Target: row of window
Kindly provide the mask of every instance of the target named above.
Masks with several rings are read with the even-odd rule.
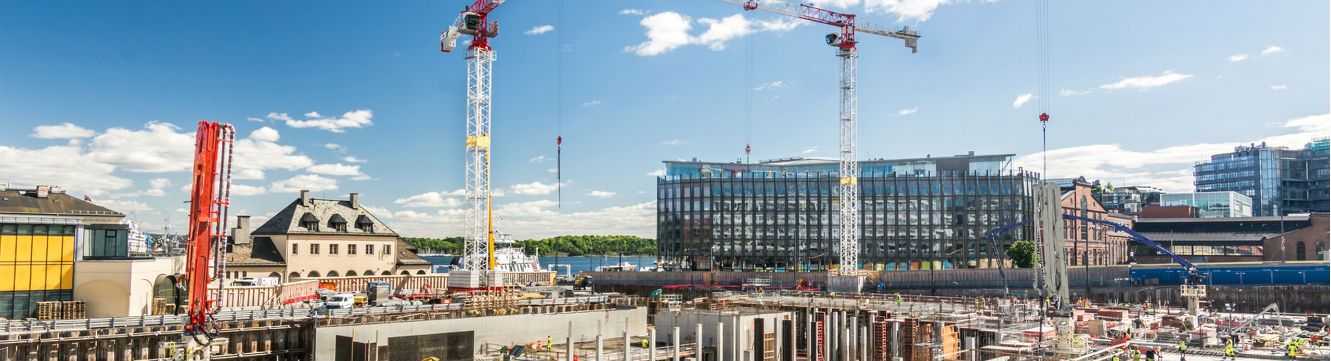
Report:
[[[317,243],[308,243],[309,254],[318,256],[321,252],[321,244]],[[346,248],[346,254],[350,255],[354,255],[358,254],[358,244],[345,244]],[[333,255],[339,254],[341,244],[334,243],[328,245],[328,254]],[[364,244],[364,255],[375,255],[375,244]],[[291,248],[291,255],[299,254],[300,249],[300,245],[296,243],[292,243]],[[382,249],[384,255],[392,255],[392,245],[383,245]]]

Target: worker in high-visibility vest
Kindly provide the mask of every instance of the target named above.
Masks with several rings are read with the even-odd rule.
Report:
[[[551,336],[547,336],[546,348],[547,350],[551,350],[553,349],[553,345]]]
[[[1132,351],[1132,355],[1133,361],[1141,361],[1142,354],[1138,350],[1134,349]]]
[[[1186,342],[1184,340],[1180,340],[1178,346],[1178,352],[1181,354],[1186,354],[1187,346],[1186,347]]]
[[[1226,339],[1226,344],[1224,352],[1225,357],[1233,360],[1236,356],[1236,352],[1233,341],[1232,339]]]
[[[1291,361],[1292,360],[1296,359],[1297,355],[1297,346],[1292,343],[1291,343],[1287,346],[1288,348],[1288,357]]]

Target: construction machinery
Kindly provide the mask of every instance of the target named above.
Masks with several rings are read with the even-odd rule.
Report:
[[[441,52],[451,52],[462,35],[472,36],[466,54],[467,64],[466,157],[465,186],[466,212],[462,255],[486,253],[486,259],[473,257],[460,266],[462,272],[449,279],[449,287],[474,289],[482,287],[498,276],[485,274],[494,268],[494,238],[490,183],[492,65],[496,58],[494,50],[490,47],[489,39],[499,35],[499,25],[497,21],[491,22],[488,17],[504,0],[478,0],[464,8],[454,22],[441,33],[440,46]]]
[[[858,265],[860,226],[860,204],[858,184],[859,169],[856,158],[856,139],[857,97],[856,68],[858,56],[856,34],[863,33],[884,36],[901,40],[915,53],[920,34],[906,27],[891,31],[857,21],[855,14],[837,12],[805,4],[795,5],[773,0],[758,1],[750,0],[722,0],[729,3],[740,5],[747,11],[758,10],[838,27],[841,32],[828,34],[825,38],[827,44],[835,48],[841,66],[839,118],[840,124],[839,173],[839,256],[838,277],[829,278],[829,289],[845,292],[859,292],[864,280],[858,273]],[[750,150],[746,144],[746,154]]]
[[[209,359],[212,344],[219,331],[212,317],[222,305],[222,283],[218,283],[217,297],[208,289],[214,280],[221,278],[225,271],[224,253],[225,249],[231,175],[232,147],[234,140],[234,128],[229,124],[205,121],[200,121],[197,130],[192,182],[190,194],[189,231],[185,272],[180,281],[188,291],[187,320],[182,341],[175,355],[178,360],[202,360]]]

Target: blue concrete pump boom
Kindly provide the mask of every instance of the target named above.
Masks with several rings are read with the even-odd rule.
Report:
[[[1130,228],[1118,223],[1097,219],[1063,213],[1062,218],[1066,220],[1083,221],[1103,225],[1128,234],[1132,241],[1149,247],[1168,256],[1176,263],[1182,266],[1189,274],[1188,283],[1200,282],[1200,274],[1194,264],[1182,257],[1175,254],[1168,249]],[[995,240],[996,235],[1008,232],[1018,227],[1031,224],[1031,221],[1023,221],[994,228],[988,232],[987,237],[992,253],[997,255],[998,251]],[[1005,294],[1008,290],[1007,282],[1001,261],[999,262],[999,272],[1004,284]]]

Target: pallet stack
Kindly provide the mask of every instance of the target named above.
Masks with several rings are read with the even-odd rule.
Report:
[[[60,301],[61,305],[60,314],[62,319],[79,319],[86,318],[86,305],[84,301],[80,300],[74,301]]]
[[[59,319],[60,315],[61,301],[45,301],[43,302],[37,302],[37,320],[52,320]]]

